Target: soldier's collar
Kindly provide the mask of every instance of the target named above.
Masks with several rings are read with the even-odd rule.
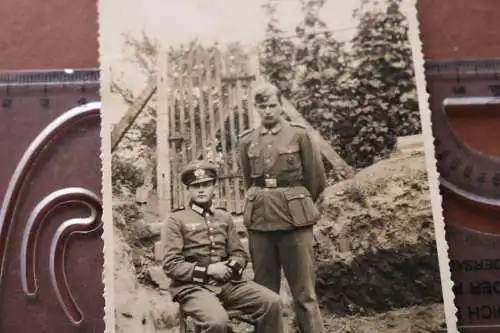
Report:
[[[191,209],[200,215],[204,216],[207,213],[211,215],[214,215],[214,211],[212,206],[211,205],[207,208],[203,207],[199,205],[194,202],[191,202],[189,206]]]
[[[283,127],[283,125],[281,121],[278,121],[278,122],[273,128],[269,129],[263,126],[261,126],[260,134],[263,135],[270,133],[274,135],[275,135],[280,132]]]

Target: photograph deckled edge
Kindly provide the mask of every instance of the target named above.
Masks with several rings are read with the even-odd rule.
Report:
[[[437,161],[435,155],[434,138],[432,132],[431,112],[429,102],[424,65],[424,58],[422,47],[420,25],[417,14],[416,0],[411,8],[411,13],[408,17],[409,23],[409,37],[412,50],[415,78],[419,108],[422,126],[422,133],[426,158],[426,165],[428,173],[429,189],[431,197],[432,211],[438,255],[446,323],[448,332],[458,332],[457,328],[456,309],[454,302],[454,295],[452,289],[453,283],[451,279],[451,272],[449,266],[448,245],[445,236],[445,232],[442,203],[442,198],[439,189],[439,183],[437,167]]]
[[[448,254],[448,245],[445,238],[445,231],[442,211],[442,200],[439,191],[439,185],[434,146],[434,139],[432,133],[430,112],[424,65],[424,60],[420,35],[420,26],[417,16],[416,0],[411,9],[411,13],[408,17],[409,29],[409,37],[412,51],[419,107],[422,125],[422,134],[424,141],[424,148],[426,156],[426,163],[432,206],[432,210],[438,254],[440,272],[447,329],[448,332],[457,332],[454,300]],[[102,103],[101,120],[101,149],[103,184],[102,189],[104,231],[102,235],[104,243],[104,265],[103,274],[105,305],[105,332],[115,332],[114,277],[114,250],[112,216],[111,160],[111,129],[106,110],[106,103]],[[104,96],[108,93],[109,80],[105,62],[101,57],[101,50],[106,47],[103,41],[103,33],[98,16],[98,30],[101,82],[101,100],[105,100]],[[101,0],[97,3],[99,16],[103,8],[103,1]]]
[[[105,46],[102,36],[103,34],[102,27],[100,23],[100,19],[104,1],[99,0],[97,3],[97,17],[98,31],[97,35],[98,41],[98,48],[100,79],[101,83],[100,87],[101,109],[101,150],[100,154],[102,161],[102,183],[101,192],[103,207],[103,211],[102,215],[103,223],[103,231],[102,235],[103,243],[103,270],[102,276],[104,287],[104,292],[105,308],[104,313],[105,333],[115,332],[114,295],[114,253],[112,208],[111,165],[111,128],[108,124],[106,117],[106,104],[102,102],[106,93],[107,81],[108,83],[107,72],[103,69],[104,64],[101,51]]]

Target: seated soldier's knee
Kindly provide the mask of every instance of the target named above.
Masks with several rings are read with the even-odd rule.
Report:
[[[222,331],[227,328],[227,327],[229,323],[229,318],[227,314],[228,313],[222,312],[212,316],[211,317],[206,319],[205,321],[205,325],[209,327],[211,329],[220,330]]]
[[[280,311],[280,310],[282,306],[282,300],[279,294],[274,293],[270,293],[266,299],[266,307],[271,311]]]

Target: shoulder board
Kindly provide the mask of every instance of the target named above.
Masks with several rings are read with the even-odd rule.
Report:
[[[173,213],[185,210],[185,207],[180,207],[178,208],[177,208],[171,211],[171,213]]]
[[[242,138],[251,133],[256,129],[252,128],[249,128],[251,129],[248,129],[242,132],[238,135],[238,138]]]
[[[301,128],[303,129],[307,129],[307,128],[304,124],[296,122],[290,122],[289,124],[291,125],[289,126]]]

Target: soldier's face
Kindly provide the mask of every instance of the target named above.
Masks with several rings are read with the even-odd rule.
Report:
[[[213,181],[208,181],[210,182],[206,182],[195,184],[193,184],[188,187],[188,191],[192,200],[197,203],[199,204],[203,204],[211,201],[213,197],[215,187]]]
[[[261,118],[262,125],[269,127],[274,125],[278,122],[281,115],[281,105],[276,95],[272,95],[267,101],[260,103],[256,103],[256,108]]]

